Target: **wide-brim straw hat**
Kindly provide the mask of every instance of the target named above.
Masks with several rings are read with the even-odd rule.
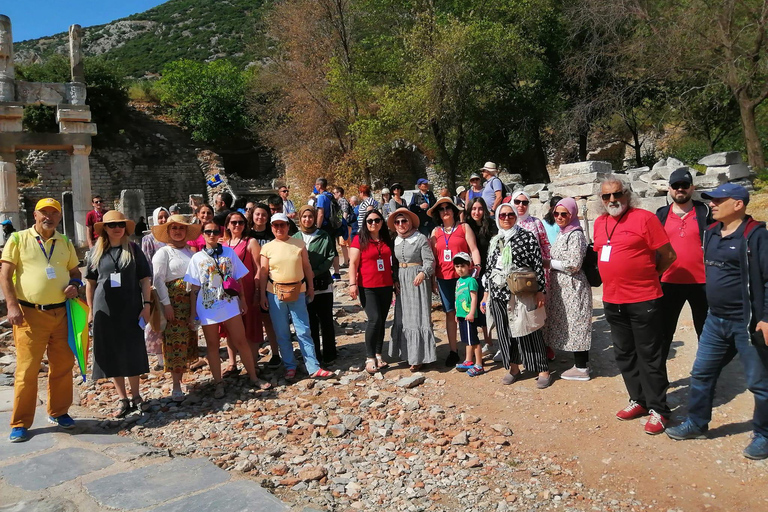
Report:
[[[387,224],[390,231],[395,231],[395,225],[394,223],[397,217],[401,215],[404,215],[408,217],[411,223],[412,229],[418,229],[420,222],[418,216],[407,208],[403,207],[391,212],[387,220]]]
[[[152,227],[152,234],[156,240],[167,244],[171,244],[175,241],[170,240],[169,229],[172,224],[176,224],[186,226],[186,231],[185,242],[196,240],[199,236],[202,228],[202,224],[192,224],[186,221],[186,218],[182,215],[171,215],[164,224],[156,225]]]
[[[432,216],[433,214],[440,205],[447,203],[451,205],[456,212],[461,211],[455,204],[451,198],[447,197],[442,197],[436,201],[436,202],[427,212],[428,215]]]
[[[94,224],[94,233],[99,236],[102,232],[105,224],[116,222],[126,222],[126,235],[132,235],[135,230],[135,221],[125,218],[124,214],[116,210],[111,210],[104,214],[102,222],[98,222]]]

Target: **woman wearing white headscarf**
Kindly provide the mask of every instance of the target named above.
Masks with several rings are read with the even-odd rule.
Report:
[[[537,387],[543,389],[551,385],[551,380],[541,326],[531,326],[528,313],[544,306],[545,289],[544,270],[539,246],[533,234],[516,225],[517,215],[511,204],[503,203],[496,209],[496,221],[499,231],[489,244],[488,258],[483,283],[486,290],[480,307],[484,313],[489,309],[496,326],[503,365],[510,371],[502,380],[502,384],[509,385],[519,379],[521,372],[519,365],[523,364],[527,371],[538,372]],[[538,291],[532,293],[514,295],[510,289],[506,279],[514,272],[522,269],[535,271]]]
[[[561,375],[564,380],[589,381],[588,356],[591,345],[592,303],[591,287],[581,267],[587,248],[587,241],[579,222],[577,204],[573,198],[565,198],[558,202],[553,211],[554,220],[561,230],[552,248],[551,256],[550,287],[546,303],[547,321],[544,332],[547,345],[563,351],[573,352],[575,365]]]
[[[155,354],[158,358],[158,362],[153,369],[157,371],[163,371],[162,357],[163,333],[154,331],[149,323],[145,328],[145,342],[148,354]],[[152,263],[152,259],[159,249],[167,245],[156,239],[151,231],[141,239],[141,249],[145,256],[150,268],[150,273],[153,273]],[[153,211],[152,222],[153,226],[161,225],[165,224],[170,216],[169,211],[163,207],[158,207]],[[154,291],[153,297],[157,295]]]

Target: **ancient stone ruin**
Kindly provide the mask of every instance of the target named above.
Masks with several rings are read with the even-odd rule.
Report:
[[[7,16],[0,15],[0,220],[11,219],[15,226],[21,226],[16,165],[16,151],[33,149],[42,150],[66,150],[69,155],[71,172],[72,204],[74,223],[73,241],[80,247],[86,244],[85,216],[91,207],[91,181],[88,155],[91,151],[92,136],[97,134],[96,125],[91,122],[90,106],[85,105],[86,89],[81,50],[82,28],[78,25],[71,25],[69,32],[69,49],[71,69],[71,81],[66,83],[41,83],[21,81],[15,78],[11,21]],[[48,105],[56,108],[56,119],[59,125],[59,133],[31,133],[23,131],[22,120],[24,108],[31,105]]]

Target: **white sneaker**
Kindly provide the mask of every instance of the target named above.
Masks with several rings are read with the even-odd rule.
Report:
[[[482,351],[482,356],[483,358],[487,358],[490,357],[491,353],[490,352],[489,346],[487,344],[483,346]]]
[[[574,366],[572,368],[566,371],[561,374],[561,378],[565,380],[582,381],[590,381],[589,368],[581,369]]]
[[[500,350],[499,349],[493,357],[493,361],[497,362],[501,362],[503,360],[502,355]]]

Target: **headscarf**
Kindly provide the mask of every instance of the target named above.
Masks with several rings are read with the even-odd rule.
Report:
[[[509,229],[502,229],[498,216],[506,207],[517,216],[517,210],[509,203],[503,203],[496,209],[496,222],[498,230],[498,234],[492,239],[489,248],[490,252],[499,242],[503,243],[500,256],[497,262],[496,267],[504,272],[504,280],[512,267],[512,261],[511,246],[506,243],[522,229],[516,224]]]
[[[561,229],[561,233],[569,233],[569,232],[582,229],[578,216],[578,208],[576,202],[573,198],[568,197],[563,199],[558,202],[555,208],[561,206],[567,209],[570,214],[570,222]]]
[[[317,219],[317,209],[310,205],[303,205],[297,210],[298,226],[302,233],[311,234],[317,231],[316,223],[310,228],[305,228],[301,221],[301,217],[305,211],[310,211],[315,219]]]
[[[496,216],[495,220],[498,230],[497,237],[502,238],[506,243],[520,228],[516,223],[509,229],[504,229],[501,227],[500,220],[497,215],[501,213],[503,208],[509,208],[515,215],[517,218],[518,214],[516,209],[509,203],[503,203],[496,209]]]
[[[157,207],[153,212],[153,225],[157,225],[159,224],[158,219],[159,214],[163,211],[170,217],[170,213],[168,209],[164,207]]]
[[[531,198],[524,190],[520,189],[512,193],[512,203],[516,199],[521,195],[525,197],[529,204],[526,210],[526,213],[522,215],[518,213],[515,207],[515,213],[517,216],[517,221],[518,225],[521,221],[523,221],[530,217],[530,204]]]

